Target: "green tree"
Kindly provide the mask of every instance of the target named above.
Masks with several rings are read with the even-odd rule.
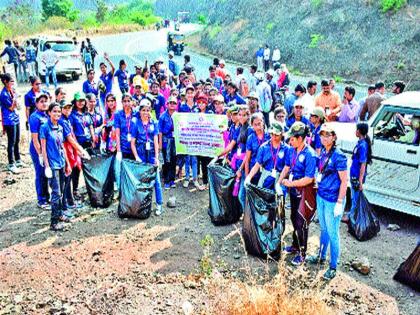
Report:
[[[97,6],[96,17],[97,21],[102,22],[104,21],[108,12],[108,8],[104,0],[96,0],[96,8]]]
[[[43,19],[46,20],[53,16],[57,16],[64,17],[68,19],[72,22],[76,20],[78,16],[78,11],[74,9],[74,5],[72,0],[42,0]]]

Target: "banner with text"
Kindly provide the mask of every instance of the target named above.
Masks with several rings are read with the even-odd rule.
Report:
[[[200,156],[215,157],[223,151],[224,147],[224,143],[222,131],[226,129],[228,124],[227,117],[223,115],[206,114],[196,113],[173,113],[174,130],[174,134],[177,154],[197,155]]]

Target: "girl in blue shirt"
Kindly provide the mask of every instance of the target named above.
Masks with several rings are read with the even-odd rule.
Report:
[[[3,83],[4,87],[0,94],[0,105],[2,117],[3,131],[6,133],[8,142],[7,145],[8,162],[9,162],[7,169],[11,172],[15,174],[19,173],[17,167],[23,167],[24,163],[21,161],[19,149],[20,133],[20,121],[18,111],[18,102],[17,95],[14,89],[14,79],[7,73],[0,75],[1,82]]]
[[[61,109],[59,103],[51,103],[48,109],[50,119],[41,127],[40,134],[42,153],[45,166],[45,175],[48,179],[49,185],[51,189],[51,230],[56,231],[60,231],[64,229],[62,222],[69,222],[69,219],[63,215],[63,196],[65,177],[65,172],[66,160],[64,150],[64,139],[69,135],[64,133],[63,127],[58,123],[61,116]]]
[[[125,61],[124,60],[120,60],[119,65],[119,69],[115,72],[114,76],[117,77],[120,90],[122,94],[128,93],[129,89],[128,80],[129,74],[127,70],[126,69],[127,65]]]
[[[270,135],[265,131],[264,120],[264,116],[260,113],[254,113],[251,117],[251,125],[254,132],[251,134],[249,136],[246,143],[246,155],[245,160],[246,158],[245,171],[247,175],[253,167],[255,165],[258,151],[262,144],[270,139]],[[258,183],[259,176],[254,180]]]
[[[322,146],[320,134],[321,127],[324,122],[324,116],[325,118],[324,110],[320,107],[315,107],[311,113],[310,114],[310,126],[311,134],[309,142],[311,147],[315,150],[318,156],[320,155],[321,150]]]
[[[87,93],[89,94],[86,94],[87,103],[87,107],[86,114],[90,120],[91,126],[92,124],[93,132],[92,143],[95,149],[99,149],[100,148],[102,128],[103,128],[103,118],[101,114],[97,111],[96,107],[97,103],[97,99],[95,95],[91,93]]]
[[[35,186],[37,195],[38,207],[42,209],[50,210],[51,208],[49,204],[48,181],[45,176],[44,161],[41,148],[40,135],[40,130],[43,124],[45,124],[48,120],[47,110],[48,108],[48,101],[49,97],[45,94],[41,94],[36,97],[36,109],[29,118],[29,126],[31,134],[31,139],[29,152],[35,169]]]
[[[340,240],[339,229],[342,215],[344,208],[347,185],[347,159],[343,152],[335,146],[337,138],[335,131],[327,125],[322,125],[320,132],[323,147],[318,164],[318,173],[316,179],[318,185],[317,198],[316,196],[318,216],[321,231],[320,240],[320,248],[318,254],[314,256],[310,256],[306,259],[309,263],[316,264],[325,262],[328,248],[330,246],[330,265],[328,270],[324,273],[323,277],[326,281],[335,278],[340,252]]]
[[[132,119],[129,136],[131,139],[131,146],[132,152],[136,161],[154,165],[159,168],[159,147],[158,134],[159,132],[157,123],[151,119],[151,105],[150,101],[143,101],[140,106],[140,116]],[[156,172],[155,190],[156,202],[157,206],[156,215],[161,215],[162,213],[163,196],[159,171]]]
[[[88,78],[83,84],[82,90],[84,94],[92,94],[96,97],[95,102],[98,98],[99,92],[97,84],[94,80],[95,72],[93,69],[90,69],[87,74],[87,78]],[[99,102],[97,101],[96,105],[98,105]]]

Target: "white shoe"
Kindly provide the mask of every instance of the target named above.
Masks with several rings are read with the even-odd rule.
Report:
[[[14,174],[18,174],[19,172],[19,171],[15,164],[9,164],[7,168],[7,170]]]
[[[27,166],[26,163],[22,162],[24,161],[19,160],[17,161],[16,161],[15,165],[17,166],[15,167],[22,168]]]
[[[156,216],[160,216],[162,213],[163,212],[162,205],[157,205],[157,208],[155,212]]]
[[[189,184],[189,180],[184,180],[183,185],[184,188],[188,188]]]
[[[198,180],[195,180],[193,183],[196,189],[201,191],[205,189],[204,187],[199,184]]]

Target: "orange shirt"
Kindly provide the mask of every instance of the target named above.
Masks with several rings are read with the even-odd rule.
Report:
[[[315,97],[315,106],[318,106],[323,108],[325,112],[328,117],[327,121],[334,121],[336,117],[336,115],[330,115],[331,111],[337,108],[341,108],[341,102],[340,97],[338,93],[332,90],[329,94],[325,94],[322,92]]]

